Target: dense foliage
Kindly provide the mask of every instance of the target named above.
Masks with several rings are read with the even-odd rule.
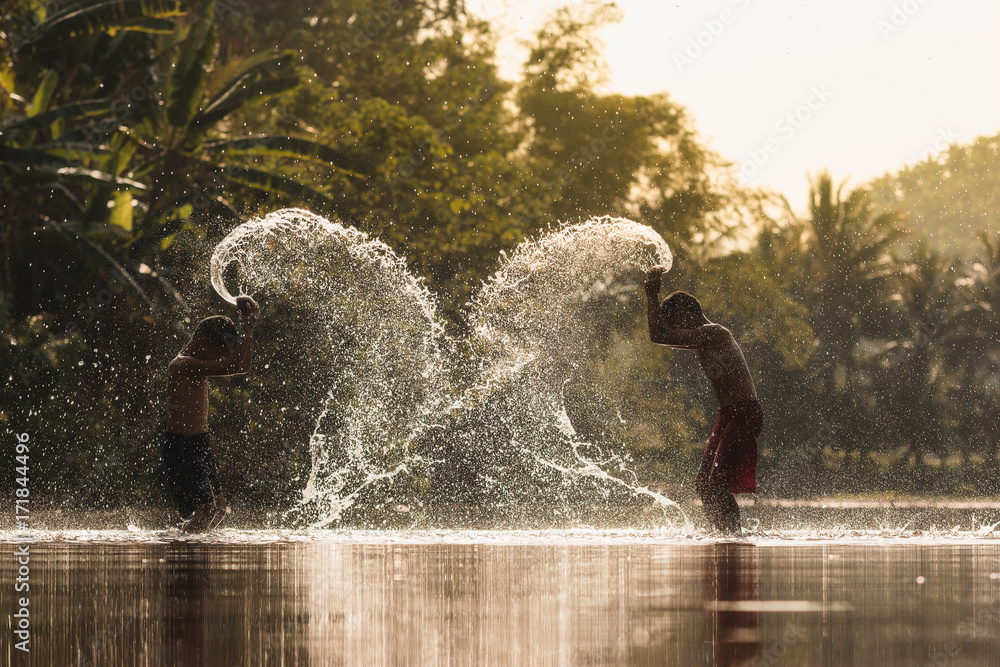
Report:
[[[991,175],[999,138],[982,139],[848,193],[824,173],[814,179],[809,211],[798,217],[763,194],[739,190],[725,163],[702,146],[686,111],[665,94],[632,97],[601,92],[598,26],[616,17],[614,5],[594,3],[557,11],[533,42],[521,81],[499,77],[488,24],[467,12],[461,0],[344,0],[339,3],[147,0],[14,0],[0,14],[0,320],[3,331],[0,423],[35,437],[34,492],[56,504],[114,506],[164,500],[155,435],[165,364],[186,339],[192,321],[225,307],[208,285],[207,260],[216,242],[240,221],[289,204],[336,216],[389,243],[437,293],[453,328],[473,290],[495,269],[498,255],[560,221],[610,213],[631,217],[658,230],[676,252],[668,288],[690,290],[702,299],[710,318],[731,327],[744,348],[767,412],[760,470],[765,494],[809,494],[830,491],[995,493],[1000,444],[996,428],[1000,350],[996,185]],[[281,322],[309,316],[277,303],[259,328],[258,359],[271,359],[271,371],[218,383],[211,398],[225,482],[237,502],[279,507],[302,488],[316,401],[288,381],[317,362],[282,340]],[[715,411],[707,385],[690,357],[649,346],[637,274],[631,324],[610,336],[597,377],[630,405],[620,435],[635,452],[637,471],[653,485],[688,480]]]

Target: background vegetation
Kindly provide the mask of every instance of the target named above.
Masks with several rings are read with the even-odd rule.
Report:
[[[289,205],[335,216],[390,243],[437,292],[452,327],[473,290],[495,269],[498,255],[557,222],[610,213],[652,225],[676,251],[668,288],[693,291],[713,318],[734,330],[750,362],[768,416],[762,442],[762,494],[795,496],[867,491],[968,495],[997,493],[1000,378],[998,140],[987,136],[848,191],[829,173],[814,176],[808,212],[796,216],[779,195],[737,188],[731,166],[703,146],[685,109],[665,94],[632,97],[604,92],[597,28],[618,15],[611,3],[559,10],[536,36],[520,81],[499,77],[488,26],[456,0],[342,0],[336,3],[148,0],[13,0],[0,13],[0,365],[0,423],[33,436],[32,496],[62,506],[113,506],[165,500],[156,440],[164,368],[198,318],[225,308],[208,284],[207,260],[215,244],[238,222]],[[303,487],[315,403],[287,386],[286,380],[315,362],[278,340],[276,321],[308,315],[289,312],[263,320],[256,355],[275,364],[271,371],[218,383],[213,390],[213,424],[232,501],[280,508]],[[631,407],[620,435],[634,452],[639,475],[656,484],[690,479],[716,407],[692,358],[647,345],[638,275],[632,322],[608,338],[598,376]]]

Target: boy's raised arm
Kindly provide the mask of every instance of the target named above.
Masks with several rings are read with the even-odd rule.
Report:
[[[667,327],[664,318],[659,301],[659,294],[664,268],[660,266],[652,266],[645,275],[644,286],[647,298],[647,317],[650,340],[655,343],[665,345],[673,348],[693,350],[706,343],[714,330],[712,326],[703,326],[692,329],[672,329]]]
[[[232,352],[227,358],[216,360],[205,360],[190,356],[178,356],[169,363],[172,368],[186,375],[207,376],[227,376],[239,373],[244,358],[252,344],[252,329],[248,330],[245,329],[240,335]]]
[[[662,338],[666,331],[664,320],[659,301],[659,293],[664,269],[660,266],[653,266],[645,273],[644,286],[647,298],[647,317],[650,340],[655,343],[662,343]]]
[[[247,296],[242,296],[237,298],[237,303],[240,314],[240,319],[243,331],[241,337],[245,336],[247,340],[247,344],[243,353],[239,358],[239,362],[238,367],[234,374],[244,374],[250,371],[253,353],[253,331],[259,317],[260,309],[258,304],[251,298]]]

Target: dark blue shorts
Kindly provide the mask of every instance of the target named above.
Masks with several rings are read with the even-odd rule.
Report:
[[[222,493],[218,479],[218,467],[210,448],[211,436],[208,432],[190,436],[165,432],[162,434],[163,446],[163,454],[170,488],[181,515],[186,518],[200,505],[215,502],[215,495]]]

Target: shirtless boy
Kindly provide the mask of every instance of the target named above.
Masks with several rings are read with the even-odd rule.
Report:
[[[199,322],[190,340],[168,365],[166,394],[168,409],[168,417],[163,439],[163,453],[172,493],[182,516],[186,519],[184,532],[203,532],[217,526],[225,516],[226,506],[219,483],[217,466],[210,447],[210,435],[208,431],[208,378],[244,374],[250,370],[253,344],[253,330],[259,316],[259,305],[249,297],[243,296],[236,299],[242,326],[238,335],[233,321],[224,316],[212,316]]]
[[[651,341],[671,348],[696,351],[699,362],[712,387],[719,405],[718,419],[704,453],[696,484],[707,518],[717,530],[731,534],[740,533],[740,511],[733,493],[756,493],[757,440],[763,423],[763,414],[747,364],[740,348],[731,332],[723,326],[710,322],[703,313],[700,302],[689,293],[673,292],[660,304],[659,295],[664,267],[654,266],[647,271],[644,284],[647,298],[648,329]]]

